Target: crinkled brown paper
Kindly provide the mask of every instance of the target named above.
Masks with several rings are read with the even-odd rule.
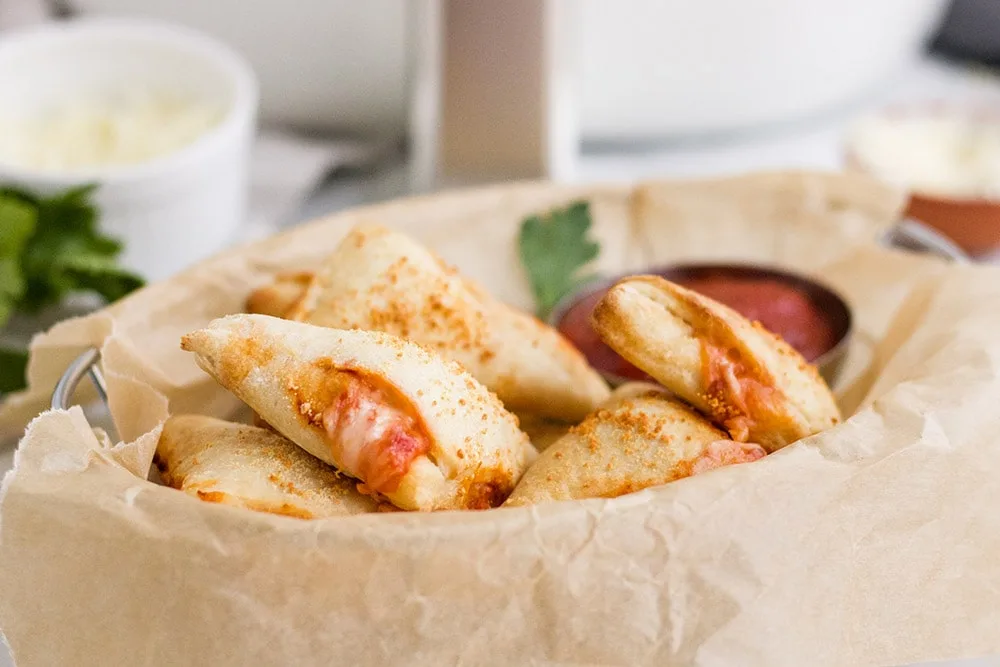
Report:
[[[901,196],[856,176],[766,174],[713,182],[652,183],[632,189],[523,184],[407,200],[343,213],[219,257],[96,314],[61,324],[36,340],[30,370],[32,389],[3,407],[3,424],[17,428],[43,407],[56,377],[84,347],[100,345],[116,425],[127,444],[103,446],[78,409],[43,414],[30,425],[5,486],[0,527],[0,623],[20,665],[583,665],[874,665],[1000,653],[1000,270],[961,266],[877,247],[873,240],[899,215]],[[308,522],[204,503],[145,480],[160,425],[168,411],[230,416],[238,404],[178,349],[179,336],[218,316],[240,310],[247,292],[277,271],[317,264],[353,223],[377,221],[410,231],[507,301],[525,306],[530,298],[515,255],[516,228],[524,215],[583,196],[592,200],[602,251],[598,269],[613,272],[679,259],[756,259],[819,275],[844,293],[854,308],[858,325],[847,378],[837,389],[850,420],[756,463],[728,468],[620,498],[481,512],[372,515]]]

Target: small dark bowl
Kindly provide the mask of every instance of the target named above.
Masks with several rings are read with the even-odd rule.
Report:
[[[683,285],[689,280],[723,276],[737,280],[744,279],[768,280],[778,282],[791,287],[805,296],[828,324],[834,343],[819,356],[811,360],[827,383],[832,387],[839,377],[846,359],[852,332],[852,317],[850,309],[845,300],[832,289],[812,279],[787,271],[758,265],[729,263],[723,264],[698,263],[653,267],[645,271],[639,271],[610,278],[601,278],[587,283],[579,290],[563,298],[553,310],[549,318],[549,324],[558,328],[571,308],[580,301],[604,292],[621,279],[633,275],[656,275]],[[615,386],[634,379],[624,377],[602,367],[601,361],[588,357],[593,365],[609,383]],[[604,354],[614,354],[605,349]]]

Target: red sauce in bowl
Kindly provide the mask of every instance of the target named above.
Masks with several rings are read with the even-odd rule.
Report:
[[[752,321],[758,321],[768,330],[779,335],[809,361],[814,361],[835,345],[837,341],[825,315],[813,303],[809,296],[794,286],[774,279],[733,279],[718,277],[677,281],[681,285],[730,307]]]
[[[603,342],[591,324],[591,313],[608,289],[602,288],[581,298],[568,309],[558,323],[557,329],[565,336],[583,353],[594,368],[617,377],[650,382],[656,382],[651,377],[625,360]]]
[[[702,270],[696,269],[659,272],[670,280],[730,307],[751,320],[758,321],[767,329],[779,335],[811,363],[838,344],[841,337],[827,314],[818,306],[807,292],[792,281],[760,274],[749,268],[745,272],[706,268]],[[596,369],[611,375],[627,379],[653,381],[649,376],[620,357],[600,339],[591,324],[591,313],[609,288],[605,287],[583,295],[565,311],[558,321],[557,328],[582,351]]]

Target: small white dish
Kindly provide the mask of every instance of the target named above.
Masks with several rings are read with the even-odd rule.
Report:
[[[161,279],[228,246],[245,217],[250,152],[255,130],[258,88],[253,71],[239,55],[217,41],[193,31],[168,24],[125,20],[79,20],[49,24],[4,36],[0,40],[0,107],[6,117],[36,118],[62,106],[100,96],[114,98],[141,89],[191,99],[219,109],[218,121],[184,146],[145,161],[132,164],[54,169],[23,166],[0,157],[0,185],[18,185],[47,195],[92,182],[99,186],[94,198],[100,210],[102,230],[126,243],[121,263],[150,280]]]

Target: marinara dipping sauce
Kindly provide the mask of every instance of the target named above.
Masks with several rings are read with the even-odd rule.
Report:
[[[825,355],[847,337],[850,327],[850,314],[845,303],[833,292],[807,279],[780,271],[753,266],[729,265],[692,265],[672,267],[645,273],[658,275],[726,305],[781,337],[811,362],[822,362]],[[611,378],[652,381],[648,375],[631,365],[603,343],[591,325],[591,312],[615,280],[582,293],[557,314],[555,322],[558,329],[583,352],[593,366]]]

